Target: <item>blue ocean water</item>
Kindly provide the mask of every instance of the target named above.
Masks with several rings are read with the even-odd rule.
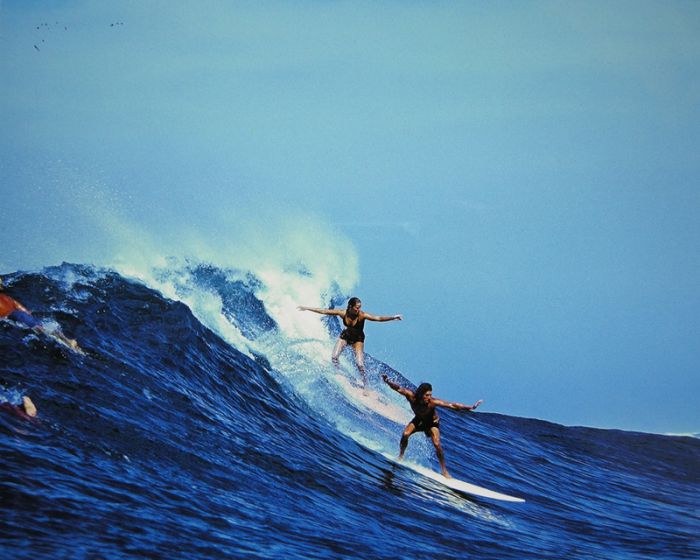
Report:
[[[367,359],[376,406],[358,397],[328,363],[337,323],[298,312],[271,283],[248,272],[187,263],[156,271],[149,281],[135,280],[112,270],[70,264],[4,276],[8,293],[27,305],[41,321],[59,323],[88,353],[82,357],[16,324],[0,320],[0,375],[4,389],[30,395],[40,412],[35,420],[0,409],[0,558],[482,558],[700,558],[700,440],[693,438],[574,427],[484,412],[470,414],[442,411],[442,437],[449,467],[454,477],[526,499],[526,503],[497,502],[463,496],[383,458],[382,453],[396,453],[401,429],[410,416],[404,401],[378,382],[382,372],[410,385],[400,374],[372,356]],[[430,443],[415,435],[406,454],[411,461],[437,468]],[[321,295],[330,303],[344,300],[335,286],[328,286]],[[355,373],[347,360],[340,375],[351,379]],[[308,278],[308,270],[287,271],[288,277]]]

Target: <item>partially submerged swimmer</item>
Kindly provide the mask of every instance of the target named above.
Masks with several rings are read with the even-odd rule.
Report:
[[[76,340],[68,338],[59,328],[51,331],[47,330],[31,313],[28,309],[23,306],[20,302],[4,293],[0,293],[0,319],[6,318],[24,325],[37,332],[43,333],[68,347],[74,351],[82,354],[84,353],[78,344]],[[1,279],[0,279],[0,292],[5,288]]]
[[[37,416],[37,411],[36,407],[28,395],[23,395],[15,389],[7,389],[0,387],[0,407],[9,408],[13,410],[21,416],[25,415],[28,417],[33,418]]]

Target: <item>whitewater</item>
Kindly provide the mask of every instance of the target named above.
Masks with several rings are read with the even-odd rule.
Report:
[[[697,438],[567,426],[488,412],[487,406],[473,414],[442,410],[441,435],[452,476],[527,500],[523,503],[506,503],[467,497],[388,460],[383,454],[396,454],[402,428],[412,416],[405,400],[380,382],[382,373],[410,387],[417,383],[370,353],[366,360],[373,400],[368,401],[352,388],[358,377],[349,355],[343,357],[340,372],[331,367],[330,352],[341,327],[335,319],[297,311],[297,304],[343,307],[353,283],[324,272],[335,266],[288,265],[283,268],[215,265],[205,260],[167,259],[148,267],[68,264],[5,274],[6,292],[26,305],[42,322],[58,324],[87,351],[83,357],[16,323],[0,321],[1,391],[31,395],[40,414],[29,420],[5,406],[0,412],[0,556],[4,558],[361,558],[368,559],[425,558],[700,558],[700,442]],[[437,471],[432,444],[417,434],[410,441],[406,459]]]

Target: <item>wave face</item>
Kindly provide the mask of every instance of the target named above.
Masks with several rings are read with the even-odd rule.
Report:
[[[36,272],[6,275],[7,290],[46,322],[57,322],[88,351],[83,358],[9,321],[0,322],[2,389],[30,395],[40,411],[37,420],[24,419],[7,408],[0,410],[1,525],[0,556],[27,558],[484,558],[700,558],[700,440],[691,438],[572,427],[484,412],[473,414],[442,412],[442,437],[451,474],[458,478],[528,500],[519,505],[466,498],[385,459],[381,453],[396,453],[401,430],[411,416],[404,400],[377,381],[383,371],[407,384],[399,373],[368,355],[373,398],[367,400],[347,382],[357,377],[347,356],[338,374],[328,360],[338,324],[294,308],[313,274],[303,268],[285,271],[284,280],[188,262],[161,268],[147,282],[132,280],[112,270],[66,264]],[[410,439],[407,459],[437,469],[431,445],[419,434]],[[342,304],[345,296],[332,282],[314,295],[329,304]]]

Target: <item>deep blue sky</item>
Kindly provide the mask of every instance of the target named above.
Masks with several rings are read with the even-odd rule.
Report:
[[[326,235],[315,253],[339,269],[332,246],[352,247],[347,274],[370,313],[404,313],[405,322],[368,326],[367,350],[416,380],[432,380],[437,396],[466,402],[486,398],[485,410],[574,424],[665,432],[699,432],[700,287],[700,4],[696,2],[41,2],[5,1],[0,8],[0,165],[3,193],[3,248],[0,272],[38,268],[64,261],[106,263],[119,251],[147,244],[166,256],[188,245],[235,253],[234,247],[255,245],[260,254],[293,253],[301,242],[288,237],[312,224]],[[301,238],[313,252],[319,235]]]

